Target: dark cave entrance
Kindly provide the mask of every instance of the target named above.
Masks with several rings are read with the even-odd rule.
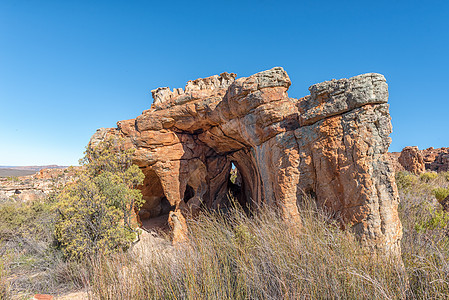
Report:
[[[250,203],[247,198],[247,192],[245,189],[245,183],[242,176],[241,172],[234,161],[232,161],[228,180],[228,194],[229,200],[231,205],[235,204],[236,206],[237,204],[248,214],[250,211]]]
[[[187,184],[184,194],[183,202],[184,201],[186,203],[195,196],[195,192],[193,188],[188,184]]]
[[[170,197],[174,198],[175,193],[179,192],[180,197],[170,202],[180,201],[178,207],[187,215],[194,216],[202,210],[216,210],[227,212],[234,207],[239,207],[248,215],[252,215],[253,211],[262,203],[262,185],[261,178],[255,163],[254,154],[249,151],[239,151],[222,155],[216,153],[206,158],[181,161],[179,172],[179,182],[175,182],[176,178],[169,177],[173,182],[164,179],[164,187],[156,171],[150,167],[142,168],[145,176],[144,182],[140,188],[145,202],[138,213],[143,228],[148,230],[159,229],[168,229],[168,218],[169,212],[175,210],[176,205],[171,205],[168,199]]]
[[[167,223],[169,212],[175,208],[169,202],[165,194],[160,180],[157,174],[152,169],[145,169],[143,170],[145,177],[142,186],[140,187],[144,201],[144,203],[138,212],[138,216],[143,228],[150,230],[160,230],[167,231],[169,228],[168,221]]]

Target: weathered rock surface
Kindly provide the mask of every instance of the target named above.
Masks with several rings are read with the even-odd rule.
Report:
[[[176,210],[171,212],[170,211],[168,220],[171,230],[172,228],[172,241],[173,245],[179,244],[184,242],[188,240],[188,236],[187,238],[188,233],[187,224],[185,219],[180,210]]]
[[[432,147],[422,150],[422,154],[426,169],[430,171],[445,172],[449,171],[449,148],[445,147],[435,149]]]
[[[401,224],[397,214],[398,196],[391,162],[386,154],[391,140],[389,136],[392,130],[388,108],[388,88],[384,76],[373,73],[315,84],[309,88],[311,94],[301,99],[289,98],[287,91],[291,83],[287,73],[278,67],[244,78],[236,78],[235,74],[228,73],[188,82],[185,89],[160,88],[153,91],[154,104],[135,119],[120,121],[116,129],[99,129],[92,138],[91,143],[95,143],[112,134],[125,137],[128,145],[135,148],[134,162],[141,167],[146,177],[142,189],[145,203],[141,217],[155,218],[180,208],[185,214],[197,211],[201,207],[220,209],[229,205],[228,192],[232,192],[239,202],[250,209],[262,204],[279,206],[285,218],[300,224],[298,205],[305,195],[312,195],[318,203],[332,211],[344,227],[354,230],[364,245],[396,255],[400,253],[399,243],[402,235]],[[233,165],[237,168],[239,181],[231,182],[230,172]]]
[[[425,172],[425,165],[423,157],[421,153],[418,148],[419,147],[413,146],[408,146],[403,149],[398,159],[398,162],[402,165],[405,170],[418,175],[424,172]]]
[[[401,152],[388,152],[387,155],[389,161],[395,173],[397,173],[395,172],[405,171],[404,167],[399,163],[399,158],[401,154]]]
[[[431,147],[420,151],[417,146],[409,146],[404,148],[401,152],[394,152],[388,153],[390,161],[394,168],[395,172],[404,171],[408,171],[417,174],[427,171],[444,172],[449,171],[449,148],[436,148]]]

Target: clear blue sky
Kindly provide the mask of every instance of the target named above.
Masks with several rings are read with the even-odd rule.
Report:
[[[305,97],[311,84],[335,78],[349,77],[363,73],[376,72],[384,74],[389,84],[393,129],[391,151],[399,151],[406,145],[416,145],[421,148],[449,146],[449,94],[449,1],[232,1],[64,1],[0,0],[0,165],[62,164],[76,165],[91,135],[100,127],[115,127],[116,121],[135,117],[152,104],[150,90],[160,86],[183,87],[187,81],[227,71],[246,76],[276,66],[283,66],[293,81],[289,93],[291,97]]]

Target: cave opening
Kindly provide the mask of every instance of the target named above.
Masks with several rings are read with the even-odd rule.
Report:
[[[228,180],[228,194],[231,202],[234,201],[234,204],[238,204],[247,214],[250,212],[250,203],[246,197],[247,192],[245,189],[245,183],[242,176],[241,172],[234,161],[232,161]]]
[[[175,208],[169,202],[164,192],[159,176],[152,169],[144,169],[143,171],[145,176],[143,184],[140,188],[144,202],[138,213],[138,217],[142,225],[142,227],[148,230],[169,230],[168,221],[167,223],[169,212]]]
[[[183,201],[186,203],[195,196],[195,192],[193,188],[188,184],[187,183],[186,189],[184,193],[184,196]]]
[[[212,156],[201,159],[184,160],[179,167],[179,181],[172,177],[161,177],[160,170],[156,170],[151,167],[144,168],[143,171],[145,176],[143,184],[139,187],[143,196],[144,204],[137,213],[142,226],[147,230],[154,229],[168,228],[168,219],[169,213],[177,208],[181,209],[185,213],[192,216],[198,213],[203,209],[208,210],[219,210],[225,212],[229,211],[232,207],[240,207],[248,216],[253,214],[252,210],[257,207],[261,200],[261,187],[260,177],[255,166],[253,156],[249,152],[241,151]]]

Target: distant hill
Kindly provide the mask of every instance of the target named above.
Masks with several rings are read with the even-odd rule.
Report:
[[[54,169],[67,168],[67,166],[51,165],[47,165],[43,166],[0,166],[0,177],[19,176],[23,176],[30,175],[34,174],[42,169]]]

